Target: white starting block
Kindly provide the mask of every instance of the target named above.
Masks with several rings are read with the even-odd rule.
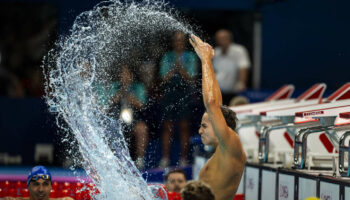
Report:
[[[296,117],[311,117],[319,120],[332,119],[336,118],[333,125],[329,126],[323,126],[308,128],[299,132],[295,138],[296,142],[295,142],[294,165],[298,168],[304,168],[306,162],[309,169],[313,166],[324,167],[332,167],[334,175],[350,176],[350,172],[345,172],[345,167],[348,167],[349,145],[350,133],[350,119],[348,118],[346,113],[350,112],[350,101],[341,101],[343,102],[347,102],[348,105],[338,106],[334,106],[322,109],[314,109],[296,113]],[[347,157],[345,157],[345,153],[348,153]]]
[[[293,108],[297,106],[310,105],[314,105],[319,104],[322,99],[322,96],[326,87],[324,83],[316,84],[309,89],[297,98],[290,101],[277,104],[265,104],[261,107],[260,105],[255,107],[251,106],[249,110],[248,109],[244,112],[238,113],[238,116],[245,116],[240,118],[246,119],[238,125],[237,131],[240,136],[241,141],[249,160],[252,161],[256,161],[258,158],[258,151],[260,132],[264,132],[264,130],[268,127],[280,125],[286,122],[278,118],[267,118],[265,117],[261,118],[260,112],[268,110],[272,110],[278,108]],[[293,152],[293,140],[287,132],[281,137],[284,137],[283,141],[287,149],[279,149],[280,151],[275,153],[280,154],[285,150],[291,153]],[[273,157],[277,157],[279,155],[270,155]],[[236,111],[236,108],[231,108],[235,111]],[[287,145],[291,145],[290,147],[286,146]]]
[[[294,124],[285,124],[285,128],[294,128],[294,132],[298,133],[296,138],[299,138],[306,132],[311,137],[305,136],[308,140],[305,139],[303,143],[300,141],[303,139],[297,139],[294,149],[294,155],[299,158],[299,154],[298,150],[301,144],[305,145],[312,149],[308,156],[313,156],[313,159],[309,159],[309,161],[314,161],[308,163],[308,167],[334,167],[334,163],[330,165],[324,160],[337,155],[336,149],[327,135],[335,137],[337,141],[333,143],[339,144],[339,136],[343,134],[345,129],[344,124],[347,124],[348,122],[338,118],[334,124],[334,119],[340,112],[344,112],[346,107],[350,105],[350,83],[346,84],[326,99],[325,103],[315,105],[311,105],[294,108],[284,109],[277,109],[273,111],[269,111],[265,112],[266,116],[292,118],[297,112],[297,117]],[[261,134],[260,139],[260,149],[259,154],[260,158],[260,162],[266,162],[269,157],[269,150],[272,152],[281,152],[286,145],[282,144],[283,139],[281,139],[284,132],[274,135],[273,139],[269,137],[269,132],[266,134]],[[304,148],[302,159],[298,162],[296,158],[294,164],[297,168],[305,168],[306,152],[306,148]],[[279,128],[283,128],[283,125],[279,127],[273,127],[269,129],[271,131]],[[336,137],[333,133],[337,130],[340,135]],[[298,112],[303,112],[303,116]],[[344,126],[339,126],[341,122]],[[274,144],[274,146],[268,144],[270,143]]]
[[[319,167],[329,166],[333,167],[333,171],[310,171],[281,168],[275,165],[265,164],[255,164],[248,160],[245,172],[245,177],[243,182],[246,199],[303,199],[310,196],[325,197],[338,197],[340,193],[347,200],[350,196],[350,182],[348,185],[344,184],[349,178],[334,178],[334,169],[337,164],[340,175],[350,177],[349,161],[350,161],[350,130],[346,128],[350,122],[350,83],[347,83],[327,98],[321,102],[306,104],[302,103],[298,105],[295,100],[283,103],[287,106],[276,105],[271,110],[273,104],[265,104],[263,109],[256,107],[254,113],[254,108],[249,111],[242,112],[237,114],[247,119],[252,118],[258,119],[255,125],[247,126],[240,126],[238,132],[241,138],[243,147],[245,151],[250,150],[255,156],[258,149],[258,145],[251,144],[262,138],[264,132],[269,130],[267,141],[268,142],[267,155],[264,150],[262,155],[266,157],[269,161],[293,164],[293,157],[296,145],[294,142],[296,136],[301,130],[314,130],[318,132],[308,134],[307,140],[303,141],[307,144],[307,152],[304,162],[304,168],[306,163],[309,167]],[[329,182],[339,187],[333,190],[339,193],[330,195],[331,185],[324,184]],[[324,129],[329,128],[328,133],[319,129],[323,127]],[[332,135],[336,135],[338,140],[333,139]],[[330,175],[329,180],[322,177]],[[265,128],[266,130],[260,131],[259,127]],[[275,123],[269,124],[269,121],[275,121]],[[246,146],[252,148],[247,150]],[[250,120],[246,120],[247,125]],[[247,140],[242,140],[242,137]]]

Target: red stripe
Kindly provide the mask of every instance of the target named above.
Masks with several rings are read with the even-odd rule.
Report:
[[[266,101],[277,100],[277,96],[281,94],[280,93],[284,91],[287,87],[287,85],[285,85],[280,88],[265,100]]]
[[[284,132],[284,137],[290,145],[293,149],[294,147],[294,143],[292,139],[287,132]]]
[[[292,85],[284,85],[265,100],[266,101],[278,100],[285,99],[289,98],[294,90],[294,86]]]
[[[345,113],[340,113],[339,116],[341,118],[349,119],[350,117],[350,112],[343,112]]]
[[[321,83],[313,85],[310,89],[309,89],[297,98],[297,101],[305,100],[309,100],[322,98],[322,96],[326,86],[325,84],[319,84]]]
[[[320,140],[328,152],[331,153],[333,152],[334,147],[333,145],[328,138],[325,133],[322,133],[319,137]]]
[[[295,115],[297,117],[303,117],[303,112],[296,112]]]
[[[350,84],[350,83],[347,83],[345,84],[340,88],[328,97],[326,101],[329,102],[339,98],[339,95],[345,91],[345,90],[349,90]],[[342,96],[346,95],[346,93],[342,95]]]
[[[307,113],[319,111],[323,111],[333,109],[341,108],[346,107],[350,107],[350,102],[349,105],[345,105],[341,106],[331,107],[319,109],[305,111],[299,112],[297,112],[295,116],[299,117],[303,117],[305,113]],[[330,106],[332,105],[330,104],[329,104]],[[321,114],[323,114],[322,112]]]
[[[325,87],[321,87],[321,88],[309,97],[308,96],[307,100],[317,99],[322,98],[322,97]]]

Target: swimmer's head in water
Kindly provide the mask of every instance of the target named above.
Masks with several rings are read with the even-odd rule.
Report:
[[[51,182],[51,173],[43,166],[37,166],[33,168],[32,169],[27,180],[28,188],[31,200],[49,200],[50,192],[52,187]]]
[[[29,186],[32,181],[37,181],[38,179],[49,180],[51,183],[51,174],[47,168],[39,165],[32,168],[27,178],[27,186]]]

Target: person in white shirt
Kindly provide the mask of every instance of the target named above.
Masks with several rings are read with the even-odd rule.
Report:
[[[221,29],[216,32],[215,36],[216,42],[218,46],[215,49],[215,55],[213,61],[213,65],[218,83],[223,97],[223,103],[227,105],[230,101],[236,94],[245,90],[247,86],[248,71],[250,67],[250,62],[247,50],[244,46],[234,43],[232,34],[229,30]]]

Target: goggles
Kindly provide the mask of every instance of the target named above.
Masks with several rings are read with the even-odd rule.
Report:
[[[51,179],[50,175],[44,174],[46,175],[43,174],[41,175],[33,175],[31,179],[31,181],[35,181],[39,179],[40,178],[44,180],[51,180]]]

